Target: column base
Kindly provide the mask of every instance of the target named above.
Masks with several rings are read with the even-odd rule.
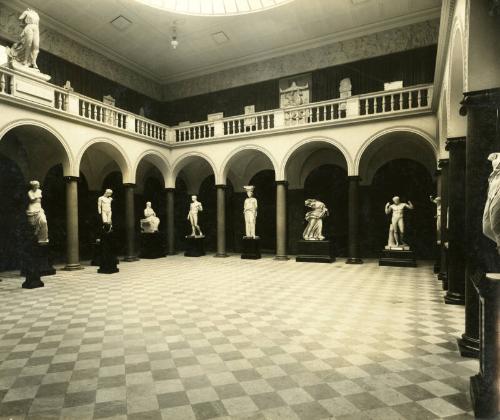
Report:
[[[480,349],[480,344],[478,338],[477,340],[469,337],[463,334],[461,338],[457,339],[457,342],[460,354],[463,357],[475,358],[479,358]]]
[[[230,256],[226,254],[220,254],[218,253],[213,257],[218,258],[226,258]]]
[[[278,255],[274,257],[274,260],[279,261],[288,261],[290,258],[288,256],[284,255]]]
[[[497,402],[498,398],[493,387],[492,381],[486,381],[482,375],[480,374],[470,377],[470,393],[475,416],[479,418],[489,419],[500,418],[500,413]]]
[[[126,262],[133,262],[141,260],[136,256],[127,256],[125,257],[124,257],[123,261]]]
[[[440,271],[440,265],[439,263],[435,263],[433,268],[434,274],[438,274]]]
[[[364,263],[362,259],[360,258],[348,258],[345,263],[348,264],[362,264]]]
[[[79,263],[77,264],[68,264],[62,269],[65,271],[72,271],[83,270],[83,268]]]
[[[444,302],[447,304],[458,305],[465,305],[465,295],[453,292],[448,291],[444,298]]]

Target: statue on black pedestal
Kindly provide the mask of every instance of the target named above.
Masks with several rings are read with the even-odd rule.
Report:
[[[493,170],[489,177],[489,182],[488,193],[483,215],[483,234],[496,243],[498,252],[500,255],[500,153],[493,153],[488,156],[488,160],[491,161]]]
[[[386,248],[402,247],[409,248],[404,239],[405,228],[404,217],[404,213],[405,209],[413,210],[414,207],[410,200],[406,203],[401,202],[400,197],[396,196],[392,200],[392,204],[388,202],[385,206],[385,212],[388,216],[392,211],[392,216],[389,230],[388,243]]]

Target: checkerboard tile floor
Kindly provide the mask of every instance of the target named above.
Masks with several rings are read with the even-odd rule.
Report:
[[[0,274],[0,388],[0,418],[5,419],[256,419],[314,420],[319,419],[472,419],[467,379],[478,371],[478,361],[460,358],[454,340],[463,330],[463,307],[443,305],[442,290],[429,265],[413,269],[378,266],[375,260],[361,265],[319,264],[273,261],[270,257],[255,261],[227,258],[170,256],[162,259],[119,264],[120,274],[98,275],[94,266],[75,272],[60,271],[54,276],[45,278],[45,289],[21,290],[22,279],[13,273]]]

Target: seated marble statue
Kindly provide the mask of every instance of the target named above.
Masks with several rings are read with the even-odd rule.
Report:
[[[488,160],[491,161],[493,170],[489,177],[489,184],[487,198],[484,209],[482,225],[484,235],[496,243],[497,249],[500,256],[500,153],[493,153],[488,156]]]
[[[160,219],[156,215],[154,211],[151,206],[151,202],[147,202],[145,207],[144,214],[145,218],[140,220],[140,225],[142,233],[154,233],[158,231],[158,227],[160,223]]]
[[[323,225],[322,220],[324,218],[329,214],[328,210],[323,202],[313,199],[306,199],[305,202],[305,206],[309,207],[311,210],[306,213],[305,219],[308,223],[303,233],[303,240],[324,240],[325,238],[322,233],[322,229]]]
[[[33,228],[33,232],[37,239],[38,243],[44,244],[49,242],[48,235],[48,226],[45,213],[41,205],[42,197],[42,191],[40,188],[40,183],[35,180],[30,182],[31,189],[28,192],[29,204],[26,213],[29,223]]]

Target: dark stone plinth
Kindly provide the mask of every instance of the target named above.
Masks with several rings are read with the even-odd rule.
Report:
[[[298,243],[298,254],[296,258],[296,262],[299,262],[331,263],[335,261],[335,249],[334,245],[331,241],[327,240],[317,241],[313,241],[299,240]]]
[[[241,259],[261,259],[260,244],[260,238],[246,238],[244,237],[242,241],[242,252]]]
[[[92,257],[90,265],[93,266],[100,266],[101,250],[101,244],[100,239],[97,239],[92,245]]]
[[[198,237],[186,236],[186,250],[183,256],[190,257],[197,257],[204,256],[205,252],[204,243],[205,237]]]
[[[140,256],[141,258],[150,259],[162,258],[166,256],[166,253],[163,244],[162,236],[159,231],[152,233],[141,233],[141,251]]]
[[[22,276],[26,276],[28,271],[28,266],[36,261],[38,270],[40,276],[48,276],[56,274],[56,269],[52,265],[52,260],[50,254],[50,250],[49,243],[45,243],[41,244],[35,240],[27,246],[25,252],[26,255],[24,261],[20,274]]]
[[[24,272],[25,280],[22,285],[22,288],[31,289],[42,287],[44,287],[44,283],[41,279],[41,268],[48,269],[45,266],[48,253],[48,244],[39,244],[34,238],[26,247],[26,254],[24,264]],[[55,274],[55,271],[51,274]]]
[[[415,267],[417,266],[414,252],[407,249],[403,250],[391,249],[384,249],[381,254],[381,256],[379,259],[379,266],[385,266],[408,267]]]
[[[118,261],[116,256],[114,242],[114,236],[112,231],[108,233],[104,233],[101,235],[100,246],[100,262],[99,269],[96,271],[101,274],[112,274],[120,271],[117,267]]]
[[[485,277],[475,286],[480,298],[480,346],[480,373],[470,378],[470,389],[472,404],[477,418],[500,418],[500,357],[500,330],[498,327],[500,324],[500,273],[485,274]]]

